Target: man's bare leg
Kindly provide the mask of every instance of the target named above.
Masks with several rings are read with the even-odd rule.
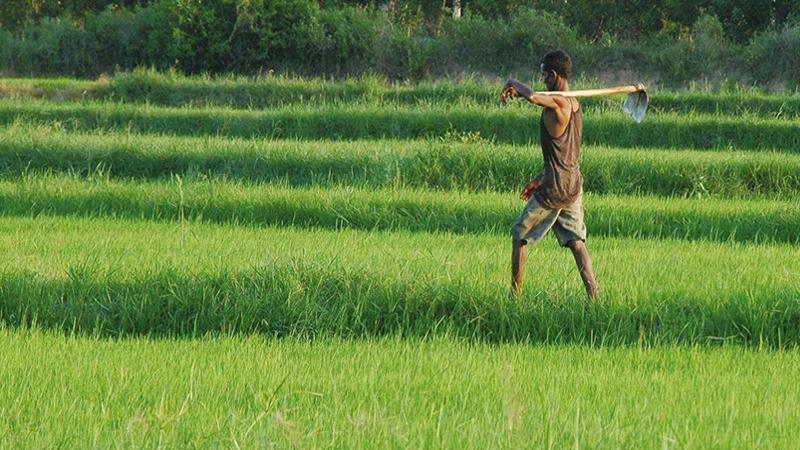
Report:
[[[527,253],[527,246],[525,241],[514,239],[512,237],[512,293],[519,296],[522,292],[524,270],[524,266]]]
[[[586,290],[589,299],[595,299],[597,292],[597,288],[592,266],[591,258],[584,242],[580,240],[574,240],[567,243],[567,247],[569,247],[572,252]]]

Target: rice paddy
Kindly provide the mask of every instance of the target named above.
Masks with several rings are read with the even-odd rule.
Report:
[[[368,79],[335,82],[293,79],[201,79],[139,72],[101,80],[0,80],[0,306],[0,433],[3,447],[428,447],[724,448],[791,447],[800,422],[795,411],[800,331],[800,99],[745,91],[715,94],[654,92],[646,121],[637,126],[610,100],[587,102],[582,156],[588,241],[600,288],[600,301],[588,304],[571,255],[550,237],[530,250],[523,297],[509,297],[510,223],[522,207],[517,189],[539,172],[538,109],[521,103],[500,109],[489,85],[475,80],[399,85]]]

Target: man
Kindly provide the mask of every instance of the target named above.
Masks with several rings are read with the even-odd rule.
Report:
[[[544,107],[540,122],[540,137],[544,163],[544,167],[541,173],[525,185],[520,194],[521,199],[528,202],[512,226],[512,292],[518,296],[522,292],[524,268],[528,244],[536,243],[552,228],[561,246],[567,247],[572,251],[589,299],[595,299],[597,289],[590,256],[585,244],[586,228],[583,220],[582,189],[583,180],[579,167],[579,155],[583,121],[582,112],[578,100],[558,95],[536,94],[529,86],[513,79],[507,82],[501,94],[501,100],[504,105],[510,97],[521,95],[531,103]],[[541,61],[541,71],[548,91],[568,91],[572,64],[569,56],[564,51],[554,51],[546,55]]]

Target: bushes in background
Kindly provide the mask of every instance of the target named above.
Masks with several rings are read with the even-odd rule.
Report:
[[[176,58],[175,48],[172,44],[172,31],[176,21],[174,11],[168,3],[162,2],[145,8],[139,7],[129,10],[106,10],[98,14],[90,13],[80,21],[73,20],[71,16],[47,17],[13,35],[7,31],[0,33],[0,69],[12,75],[68,75],[80,77],[93,77],[104,72],[143,66],[165,69],[173,65]]]
[[[764,84],[776,85],[782,88],[796,89],[800,79],[800,20],[792,26],[788,25],[780,31],[769,31],[756,35],[746,49],[746,68],[756,82]]]
[[[441,15],[449,2],[414,9],[411,1],[390,3],[390,7],[348,5],[358,2],[321,2],[314,0],[158,0],[128,8],[113,6],[98,12],[89,10],[79,17],[67,14],[43,18],[17,30],[0,29],[0,72],[9,75],[65,75],[92,78],[102,74],[144,66],[161,70],[176,69],[185,73],[226,73],[257,74],[271,71],[316,76],[344,76],[373,73],[393,79],[416,79],[476,73],[497,77],[514,76],[527,77],[538,71],[538,59],[549,49],[562,48],[573,54],[578,74],[614,82],[642,81],[672,87],[695,83],[758,83],[785,89],[797,89],[800,77],[800,22],[787,20],[783,27],[758,32],[748,41],[740,44],[715,15],[701,15],[688,27],[678,22],[662,24],[660,31],[635,39],[623,37],[621,33],[604,32],[589,38],[570,14],[583,14],[579,9],[568,13],[551,0],[491,2],[465,2],[466,10],[484,11],[455,19]],[[536,4],[549,10],[520,7],[516,3]],[[420,15],[439,17],[438,21]]]

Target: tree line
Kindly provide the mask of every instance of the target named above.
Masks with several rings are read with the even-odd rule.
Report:
[[[394,79],[416,79],[474,72],[502,76],[536,69],[540,54],[553,48],[564,48],[574,54],[579,72],[607,74],[622,66],[639,76],[665,84],[682,84],[699,78],[712,81],[727,80],[744,83],[767,83],[785,88],[796,88],[800,73],[800,3],[795,0],[646,0],[336,0],[6,0],[0,3],[0,71],[12,75],[68,75],[85,77],[143,66],[193,73],[258,73],[271,71],[306,75],[345,76],[368,72]]]

